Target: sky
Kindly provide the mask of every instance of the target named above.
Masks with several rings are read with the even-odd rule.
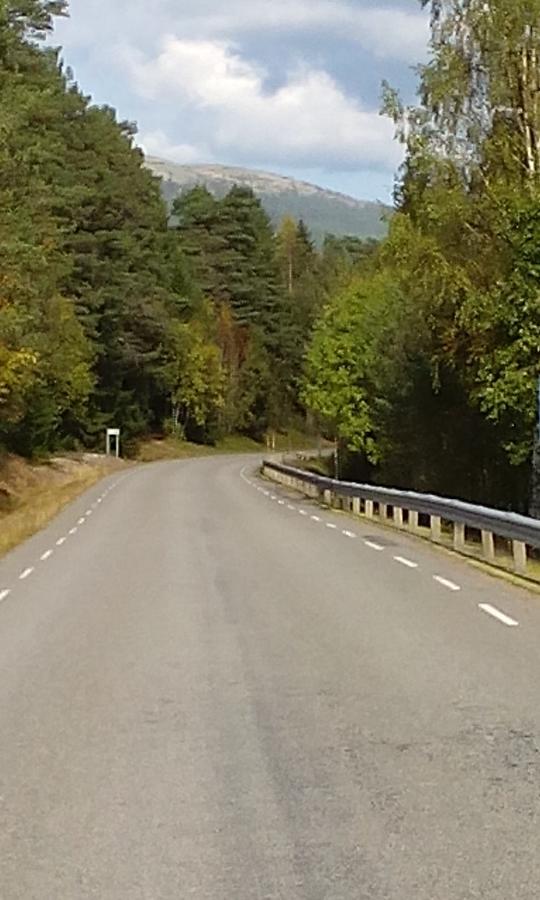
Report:
[[[379,115],[382,79],[387,79],[408,101],[414,97],[416,82],[414,67],[427,57],[428,21],[417,0],[71,0],[70,18],[58,21],[54,39],[84,92],[96,101],[116,107],[120,118],[138,122],[138,142],[148,154],[185,164],[211,163],[243,166],[287,175],[365,199],[386,201],[391,197],[395,173],[402,159],[402,150],[393,138],[393,123]]]

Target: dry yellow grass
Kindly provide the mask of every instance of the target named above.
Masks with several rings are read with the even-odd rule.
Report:
[[[0,557],[41,529],[66,506],[121,463],[112,460],[87,458],[54,460],[45,465],[34,465],[14,457],[7,457],[0,467],[0,496],[3,500],[3,506],[0,510]]]

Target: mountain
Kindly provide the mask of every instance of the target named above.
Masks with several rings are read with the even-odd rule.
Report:
[[[387,223],[384,217],[390,213],[390,208],[375,202],[358,200],[343,194],[323,189],[308,183],[277,175],[248,169],[215,165],[181,165],[148,156],[145,163],[162,181],[164,197],[169,203],[180,194],[202,183],[217,197],[223,197],[235,184],[250,187],[260,199],[273,222],[277,225],[287,215],[304,220],[319,245],[327,233],[339,236],[351,235],[362,238],[383,237],[387,231]]]

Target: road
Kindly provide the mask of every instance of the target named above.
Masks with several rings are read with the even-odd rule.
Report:
[[[206,900],[533,900],[540,884],[540,599],[413,538],[313,507],[309,502],[257,479],[255,460],[229,457],[157,464],[111,477],[64,511],[50,526],[0,562],[0,900],[174,900],[191,897]],[[479,607],[487,605],[504,615],[502,621]]]

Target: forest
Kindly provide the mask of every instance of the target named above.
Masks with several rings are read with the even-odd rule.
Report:
[[[398,178],[390,233],[369,263],[336,291],[320,316],[309,351],[303,399],[341,442],[344,473],[398,487],[425,490],[540,515],[538,476],[531,477],[534,456],[539,469],[538,449],[535,445],[540,346],[540,4],[537,0],[423,0],[431,15],[431,50],[428,62],[418,67],[418,104],[408,107],[388,84],[384,86],[384,112],[392,117],[407,157]]]
[[[316,317],[338,276],[352,266],[350,242],[327,241],[323,252],[317,252],[303,223],[285,219],[277,235],[252,191],[235,187],[220,201],[199,187],[179,198],[171,211],[163,202],[159,181],[145,168],[143,156],[135,144],[136,127],[118,120],[113,109],[96,106],[83,94],[49,39],[55,16],[68,14],[62,0],[1,0],[0,7],[0,443],[4,450],[35,457],[61,449],[102,447],[104,427],[121,427],[125,451],[134,453],[138,441],[147,435],[169,433],[208,444],[236,431],[260,439],[269,428],[285,429],[304,421],[305,412],[299,400],[304,353]]]
[[[418,67],[418,102],[410,107],[385,84],[383,113],[393,118],[406,160],[398,175],[388,237],[379,243],[328,237],[319,251],[304,224],[287,217],[276,233],[255,194],[238,186],[220,200],[198,186],[167,207],[135,141],[136,127],[85,96],[48,40],[56,16],[68,13],[63,0],[0,0],[0,447],[27,456],[100,445],[105,426],[121,427],[128,453],[147,435],[170,433],[208,444],[237,432],[261,439],[270,429],[311,426],[339,443],[341,474],[400,487],[431,491],[524,511],[540,496],[533,476],[540,362],[540,0],[423,0],[431,15],[431,52],[428,62]]]

